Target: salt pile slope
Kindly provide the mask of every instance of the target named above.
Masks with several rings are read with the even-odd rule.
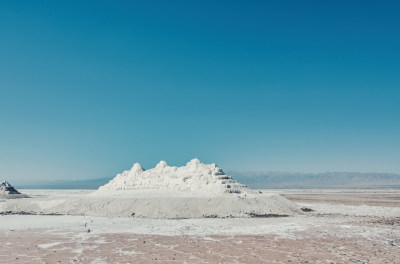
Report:
[[[299,209],[297,205],[279,195],[273,194],[263,194],[250,189],[234,180],[214,164],[203,164],[198,159],[194,159],[182,167],[168,166],[165,161],[159,162],[155,168],[146,171],[137,163],[129,170],[119,174],[107,184],[99,188],[91,197],[99,199],[111,199],[113,200],[104,206],[105,211],[113,215],[119,215],[149,218],[187,218],[210,217],[241,217],[264,216],[284,216],[299,213]]]
[[[227,175],[215,164],[203,164],[197,159],[192,159],[187,165],[182,167],[168,166],[165,161],[160,161],[155,168],[148,170],[144,170],[138,162],[129,170],[119,174],[107,184],[99,188],[99,191],[132,190],[170,190],[194,193],[216,194],[221,193],[239,193],[247,189],[245,185],[240,184]]]
[[[22,194],[18,191],[6,181],[3,181],[0,185],[0,198],[3,199],[7,199],[22,198],[26,198],[29,196]]]

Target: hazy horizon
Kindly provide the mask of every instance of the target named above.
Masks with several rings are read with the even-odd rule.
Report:
[[[281,174],[285,175],[289,174],[308,175],[317,175],[335,173],[363,174],[385,174],[400,175],[400,173],[387,172],[367,171],[317,171],[313,172],[291,171],[270,171],[264,170],[266,171],[258,170],[223,170],[229,174],[235,173],[233,174],[239,173],[243,175],[250,175],[247,177],[263,175],[272,173],[277,175]],[[86,180],[93,180],[105,178],[114,178],[118,174],[126,170],[128,170],[131,168],[126,168],[120,170],[114,174],[103,177],[94,177],[88,178],[82,177],[62,179],[63,178],[50,178],[52,179],[44,178],[39,178],[41,177],[30,179],[33,181],[37,180],[44,181],[48,181],[46,180],[53,181],[51,180],[60,181],[69,180],[73,181]],[[154,166],[150,168],[144,168],[145,170],[154,168]],[[2,180],[9,181],[5,178],[0,178]],[[23,181],[27,179],[25,179],[19,179]]]
[[[226,174],[232,177],[239,182],[255,189],[266,188],[323,188],[327,189],[334,188],[389,188],[400,188],[400,174],[386,173],[340,172],[309,173],[287,172],[251,172],[225,171]],[[19,181],[13,182],[14,186],[18,186],[18,188],[53,189],[96,189],[112,180],[116,175],[106,177],[87,179],[83,178],[79,179],[61,179],[55,180],[37,179],[25,181]]]

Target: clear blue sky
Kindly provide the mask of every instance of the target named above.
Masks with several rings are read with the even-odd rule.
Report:
[[[338,171],[400,172],[400,1],[93,1],[0,1],[0,178],[15,181],[30,179],[68,179],[109,177],[139,161],[146,168],[152,167],[162,158],[172,165],[182,165],[195,156],[205,162],[215,162],[226,170],[288,171],[311,172]]]

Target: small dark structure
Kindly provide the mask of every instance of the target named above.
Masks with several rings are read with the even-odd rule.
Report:
[[[28,198],[29,196],[22,194],[6,181],[2,181],[4,182],[0,183],[0,198],[12,199],[15,198]]]

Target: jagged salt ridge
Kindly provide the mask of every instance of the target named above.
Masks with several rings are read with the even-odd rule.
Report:
[[[240,193],[249,189],[244,185],[239,183],[224,173],[222,169],[213,164],[205,164],[196,158],[181,167],[170,166],[164,161],[160,161],[154,169],[144,170],[139,163],[135,163],[133,167],[129,170],[119,174],[107,184],[99,188],[99,191],[122,190],[143,190],[147,189],[158,190],[171,190],[187,192],[191,192],[224,193]]]

